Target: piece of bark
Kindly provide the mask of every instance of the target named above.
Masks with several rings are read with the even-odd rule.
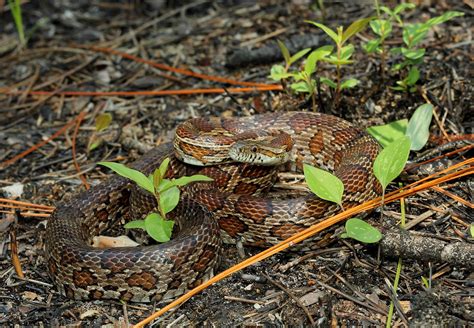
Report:
[[[464,267],[473,270],[474,268],[474,244],[463,242],[454,242],[450,243],[434,238],[414,234],[403,230],[391,231],[384,233],[384,237],[380,243],[381,250],[383,255],[391,257],[398,257],[414,259],[426,262],[437,262],[448,263],[452,265]]]
[[[244,48],[233,50],[227,54],[227,59],[226,66],[232,68],[251,65],[263,64],[283,60],[282,54],[275,39],[268,42],[262,47],[253,49]],[[312,34],[296,35],[288,39],[281,40],[288,49],[291,55],[292,55],[301,50],[307,48],[316,48],[328,44],[328,38],[318,33],[310,33]]]

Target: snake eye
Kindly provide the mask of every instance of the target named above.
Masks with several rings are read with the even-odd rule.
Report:
[[[257,146],[252,146],[250,149],[250,150],[252,153],[256,153],[258,149]]]

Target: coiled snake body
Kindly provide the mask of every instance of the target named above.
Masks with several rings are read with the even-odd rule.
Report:
[[[197,168],[177,160],[171,144],[163,144],[134,163],[133,167],[149,175],[166,157],[171,157],[169,178],[198,172],[212,176],[215,180],[211,186],[190,190],[172,214],[178,222],[179,234],[169,242],[161,245],[99,249],[90,246],[91,238],[116,222],[130,210],[130,182],[123,178],[115,176],[58,206],[48,223],[46,235],[46,256],[50,273],[62,292],[73,299],[119,299],[138,302],[147,302],[177,296],[209,276],[218,263],[221,244],[220,231],[227,238],[238,238],[249,244],[264,246],[275,244],[337,212],[337,206],[309,194],[300,197],[276,198],[253,193],[268,185],[269,168],[247,164],[230,164]],[[230,136],[237,134],[242,138],[251,131],[283,131],[285,136],[291,136],[291,167],[300,171],[304,162],[331,171],[343,181],[345,187],[344,208],[349,208],[380,194],[380,186],[372,173],[372,164],[379,150],[377,142],[365,132],[334,116],[307,112],[264,113],[250,117],[222,120],[193,119],[178,128],[175,145],[180,150],[177,155],[181,158],[196,154],[197,161],[206,162],[219,155],[223,146],[237,142]],[[203,144],[213,138],[193,138],[202,131],[210,135],[220,132],[224,137],[216,137],[218,145],[209,147]],[[151,207],[137,201],[133,206]],[[192,140],[187,144],[180,144],[185,139]],[[238,181],[231,178],[235,175],[239,175]]]

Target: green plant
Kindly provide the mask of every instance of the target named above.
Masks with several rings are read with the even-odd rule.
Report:
[[[342,203],[342,198],[344,190],[344,186],[342,182],[339,178],[328,172],[304,163],[303,167],[305,179],[311,191],[318,197],[328,201],[336,203],[344,210]],[[342,238],[352,238],[365,243],[374,243],[379,241],[382,236],[380,232],[369,224],[357,218],[351,218],[346,223],[346,232],[341,235]]]
[[[88,151],[91,151],[95,149],[100,146],[100,145],[103,141],[103,139],[98,136],[98,133],[107,129],[110,125],[112,121],[112,115],[108,113],[102,113],[97,116],[95,120],[95,130],[91,136],[89,140],[88,147]]]
[[[17,31],[20,44],[21,48],[22,47],[26,44],[26,42],[23,23],[22,17],[21,2],[20,0],[8,0],[8,2],[12,16],[14,20]]]
[[[153,239],[159,242],[165,242],[170,240],[174,223],[174,221],[166,219],[166,215],[176,207],[180,198],[180,189],[178,188],[193,182],[204,181],[213,181],[213,179],[203,175],[186,176],[174,179],[169,179],[165,178],[170,160],[167,157],[154,172],[153,174],[147,177],[139,171],[129,168],[122,164],[111,162],[99,162],[98,164],[108,167],[118,174],[135,182],[138,186],[152,194],[155,198],[157,202],[157,210],[159,211],[147,215],[145,219],[132,221],[126,224],[125,228],[133,229],[136,228],[145,230]]]
[[[364,29],[368,23],[373,19],[371,18],[365,18],[353,22],[348,28],[344,30],[343,26],[339,26],[336,31],[333,30],[323,24],[311,21],[305,21],[323,30],[334,42],[336,46],[336,53],[322,59],[336,66],[336,82],[328,78],[321,78],[321,82],[336,90],[335,91],[334,102],[334,106],[337,107],[339,100],[340,94],[343,89],[355,87],[360,82],[356,79],[352,78],[350,79],[342,80],[341,67],[348,64],[352,63],[351,57],[355,49],[352,44],[346,44],[349,39],[356,34]]]
[[[316,72],[317,62],[327,57],[333,50],[333,46],[323,46],[311,52],[306,59],[304,67],[299,71],[290,72],[289,69],[291,65],[306,55],[311,50],[310,48],[304,49],[290,57],[289,51],[283,43],[278,40],[278,44],[285,60],[285,68],[281,65],[275,65],[272,67],[270,76],[273,80],[282,82],[283,87],[286,87],[286,79],[291,78],[294,82],[290,84],[290,88],[297,93],[308,93],[312,99],[314,108],[315,106],[315,102],[314,91],[316,86],[316,82],[311,76]]]
[[[431,104],[423,104],[416,109],[410,120],[406,119],[398,120],[385,125],[369,127],[366,132],[370,133],[384,148],[392,142],[405,136],[409,137],[411,141],[411,150],[416,151],[420,150],[427,142],[429,135],[429,127],[432,119],[433,107]]]
[[[428,32],[433,26],[443,23],[455,17],[464,15],[463,13],[454,11],[449,11],[439,16],[430,19],[423,23],[418,23],[408,24],[404,23],[400,15],[405,10],[415,8],[415,5],[410,3],[402,3],[392,10],[385,6],[380,6],[380,10],[384,12],[385,16],[380,15],[380,11],[377,10],[378,18],[370,22],[370,26],[376,37],[368,41],[363,47],[368,53],[378,53],[381,57],[381,71],[384,75],[386,58],[388,52],[384,42],[389,37],[392,32],[394,24],[398,24],[402,31],[404,46],[390,49],[389,52],[394,55],[398,55],[402,60],[392,65],[392,72],[400,72],[405,77],[397,82],[397,86],[391,87],[395,90],[408,91],[412,92],[416,89],[415,85],[421,76],[418,67],[423,61],[426,50],[420,46]],[[375,3],[377,9],[379,8],[377,0]]]

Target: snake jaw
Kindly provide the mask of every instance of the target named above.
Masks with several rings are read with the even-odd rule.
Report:
[[[229,156],[233,161],[237,162],[255,164],[255,165],[272,166],[280,165],[286,163],[290,158],[290,154],[286,147],[280,148],[269,146],[259,142],[245,141],[237,141],[229,150]]]

